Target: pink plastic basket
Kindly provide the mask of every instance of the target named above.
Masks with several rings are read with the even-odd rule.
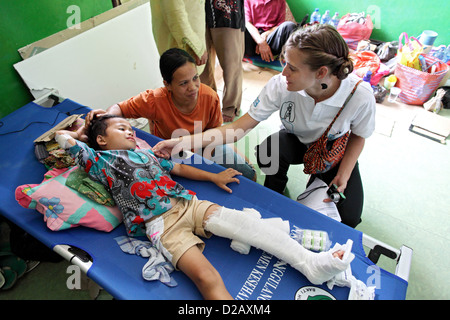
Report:
[[[407,104],[416,105],[421,105],[429,99],[440,83],[448,71],[449,70],[449,66],[440,60],[433,56],[423,54],[424,57],[428,66],[435,63],[436,69],[434,73],[425,72],[397,63],[394,73],[398,80],[396,86],[402,90],[399,96],[400,101]],[[430,71],[431,67],[427,70]]]

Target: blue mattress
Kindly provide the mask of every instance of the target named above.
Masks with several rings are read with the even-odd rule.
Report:
[[[114,238],[125,234],[125,229],[122,224],[111,232],[107,233],[83,227],[79,227],[56,232],[48,229],[40,213],[34,210],[22,208],[15,200],[14,193],[17,185],[39,183],[47,169],[35,158],[33,140],[54,126],[70,114],[88,113],[89,109],[73,101],[67,99],[52,108],[45,108],[31,102],[0,120],[0,214],[31,234],[50,248],[63,244],[77,247],[86,251],[94,259],[87,275],[117,299],[151,299],[155,300],[196,299],[202,298],[196,288],[184,274],[176,271],[172,274],[179,285],[171,289],[158,281],[147,282],[141,277],[141,270],[146,261],[143,257],[127,254],[121,251]],[[206,199],[231,208],[256,208],[264,218],[280,217],[301,228],[323,230],[327,231],[333,244],[337,242],[343,244],[349,239],[354,240],[353,251],[356,257],[351,264],[352,271],[356,278],[370,285],[376,285],[376,299],[405,299],[408,283],[395,275],[376,266],[366,257],[362,245],[362,233],[333,220],[245,178],[240,178],[241,184],[232,184],[233,193],[229,194],[208,182],[191,181],[175,177],[184,186],[195,191],[199,199]],[[301,274],[277,259],[268,255],[260,250],[253,248],[249,255],[242,255],[230,249],[230,240],[214,236],[206,241],[205,255],[221,274],[231,295],[237,299],[257,300],[256,299],[290,300],[301,297],[304,292],[317,292],[316,297],[322,297],[324,292],[336,299],[347,299],[350,289],[336,287],[330,290],[325,285],[314,286]],[[137,136],[154,145],[159,139],[143,131],[137,130]],[[219,165],[202,163],[194,165],[205,170],[217,172],[224,169]]]

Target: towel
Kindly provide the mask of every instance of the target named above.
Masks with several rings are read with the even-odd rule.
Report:
[[[123,252],[130,254],[136,254],[145,258],[149,258],[148,262],[144,266],[142,270],[142,275],[145,280],[150,281],[158,280],[169,287],[173,287],[177,286],[177,282],[169,275],[174,269],[171,263],[167,261],[160,251],[155,248],[149,241],[144,241],[129,237],[123,236],[114,238]]]

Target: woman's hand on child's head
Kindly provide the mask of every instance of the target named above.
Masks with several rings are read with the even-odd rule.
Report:
[[[107,113],[108,112],[102,109],[95,109],[97,110],[93,110],[88,113],[85,118],[85,127],[88,128],[91,123],[93,119],[99,116]]]
[[[238,178],[235,177],[243,174],[234,169],[230,168],[227,169],[215,175],[213,182],[218,186],[224,190],[232,194],[232,190],[227,186],[228,183],[235,182],[239,184],[240,182]]]

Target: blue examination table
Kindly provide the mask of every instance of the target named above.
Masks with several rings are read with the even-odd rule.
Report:
[[[114,238],[126,235],[123,223],[109,233],[83,227],[79,227],[58,231],[48,229],[41,214],[34,210],[21,207],[15,199],[14,193],[17,186],[25,184],[36,184],[41,182],[46,169],[35,157],[33,140],[56,125],[70,114],[86,114],[90,109],[67,98],[52,107],[43,107],[33,101],[0,120],[0,214],[73,263],[79,265],[91,279],[117,299],[150,299],[154,300],[201,299],[199,292],[185,275],[177,271],[171,273],[178,285],[172,288],[157,281],[144,281],[141,271],[147,260],[139,256],[126,254],[120,248]],[[410,249],[404,247],[400,250],[380,246],[375,239],[365,236],[360,232],[327,217],[245,178],[240,178],[240,184],[230,184],[234,193],[228,194],[211,183],[194,181],[173,177],[187,188],[195,191],[199,199],[205,199],[236,209],[253,208],[259,211],[264,218],[280,217],[301,228],[327,231],[332,242],[344,244],[348,239],[352,239],[355,258],[351,264],[353,275],[366,284],[376,286],[375,299],[405,299],[408,283],[409,266],[403,264],[404,259],[410,259]],[[218,270],[232,296],[238,299],[259,300],[291,300],[300,298],[309,292],[312,299],[325,296],[337,299],[347,299],[349,292],[348,287],[335,287],[330,291],[326,285],[314,286],[301,274],[281,261],[255,248],[247,255],[242,255],[230,249],[230,240],[213,236],[206,240],[205,255]],[[398,270],[394,273],[381,269],[368,258],[363,248],[363,242],[368,240],[372,250],[391,252],[397,261]],[[159,139],[141,130],[137,130],[137,136],[154,145]],[[216,164],[208,164],[203,161],[196,165],[205,170],[217,172],[224,169]],[[71,252],[70,248],[79,248],[88,254],[88,261],[82,261],[83,257]]]

